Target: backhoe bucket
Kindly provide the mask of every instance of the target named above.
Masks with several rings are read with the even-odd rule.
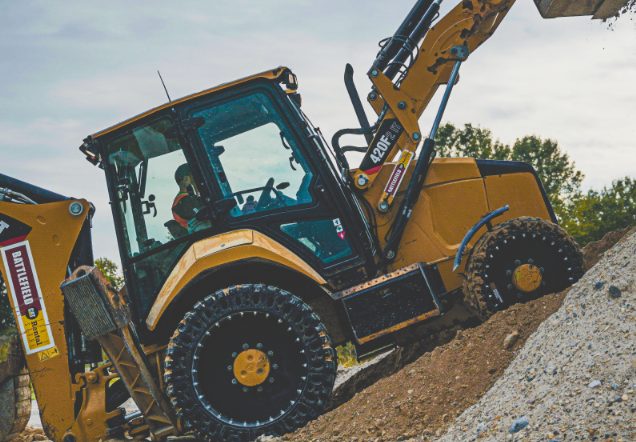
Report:
[[[535,3],[540,13],[543,18],[554,18],[592,15],[594,19],[606,19],[615,16],[619,10],[627,4],[629,0],[534,0]]]

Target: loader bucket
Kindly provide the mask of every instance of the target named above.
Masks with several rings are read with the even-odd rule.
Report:
[[[535,3],[540,13],[543,18],[554,18],[592,15],[594,19],[606,19],[615,16],[619,10],[627,4],[629,0],[534,0]]]

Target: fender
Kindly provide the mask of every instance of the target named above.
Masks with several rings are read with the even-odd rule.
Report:
[[[485,224],[489,224],[491,220],[501,215],[505,212],[509,210],[509,206],[507,205],[487,214],[483,216],[481,220],[474,225],[467,233],[463,239],[460,245],[455,258],[453,270],[454,271],[460,266],[464,250],[466,246],[477,231]]]
[[[253,259],[263,260],[292,269],[303,274],[323,286],[328,283],[318,273],[295,254],[274,240],[258,232],[251,230],[238,230],[202,240],[191,245],[173,269],[155,301],[146,320],[146,324],[149,330],[153,330],[159,322],[162,316],[172,302],[189,283],[205,270],[229,263]]]

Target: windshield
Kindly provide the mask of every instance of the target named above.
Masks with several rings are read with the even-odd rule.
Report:
[[[263,93],[259,92],[230,102],[197,110],[192,116],[202,118],[206,121],[198,130],[202,142],[219,187],[224,198],[235,198],[238,204],[229,214],[236,217],[312,202],[312,198],[309,188],[313,174],[304,155],[290,134],[290,130],[281,118],[270,99]]]

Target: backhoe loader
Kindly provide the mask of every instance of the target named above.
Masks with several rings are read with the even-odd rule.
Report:
[[[303,426],[326,406],[338,371],[335,346],[351,341],[362,359],[474,317],[484,320],[508,306],[562,290],[578,280],[584,271],[580,249],[559,225],[538,175],[527,163],[461,158],[435,159],[435,135],[463,61],[495,32],[515,0],[465,0],[439,19],[440,0],[419,0],[392,38],[387,39],[367,74],[373,86],[366,97],[378,116],[375,124],[368,123],[348,65],[344,79],[361,127],[336,132],[330,146],[302,110],[297,78],[289,68],[279,67],[170,102],[87,137],[79,148],[92,164],[104,170],[126,284],[117,292],[93,265],[90,224],[95,208],[83,199],[69,198],[0,174],[0,265],[15,318],[17,339],[9,339],[0,364],[0,439],[25,428],[30,400],[24,367],[28,368],[45,432],[54,442],[85,442],[119,438],[196,438],[209,441],[249,441],[262,434],[281,435]],[[543,17],[582,15],[611,16],[624,1],[535,0]],[[417,121],[440,85],[447,85],[431,131],[426,135]],[[342,135],[364,136],[366,147],[341,146]],[[351,150],[365,153],[358,168],[351,168],[345,154]],[[131,397],[139,410],[128,414],[121,405]]]

